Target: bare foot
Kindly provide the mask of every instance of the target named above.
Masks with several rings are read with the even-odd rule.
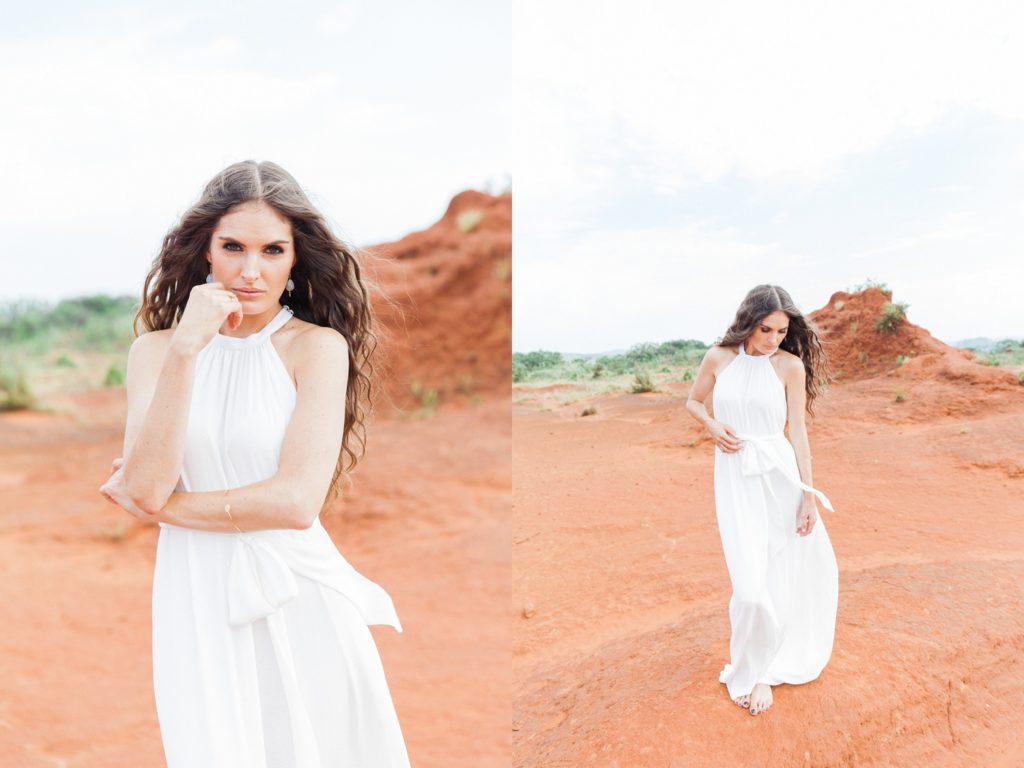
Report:
[[[750,714],[755,715],[762,713],[772,705],[773,699],[770,685],[760,683],[755,686],[750,695]]]
[[[750,706],[750,700],[751,694],[747,694],[734,698],[733,701],[738,705],[746,708]]]

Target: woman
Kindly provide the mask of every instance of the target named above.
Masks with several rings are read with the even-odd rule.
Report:
[[[731,630],[730,656],[719,678],[735,702],[756,715],[772,706],[771,685],[805,683],[817,678],[830,658],[833,643],[838,591],[838,571],[832,546],[816,506],[816,497],[829,511],[833,509],[826,496],[812,487],[811,460],[804,413],[810,413],[826,368],[825,356],[814,329],[782,287],[761,284],[748,292],[725,336],[705,354],[687,402],[687,410],[708,429],[716,444],[714,478],[717,520],[733,591],[729,606]],[[713,417],[706,409],[704,402],[712,394]]]
[[[153,588],[153,673],[158,718],[169,768],[291,768],[408,766],[408,754],[368,623],[402,628],[387,593],[346,563],[318,519],[322,506],[337,492],[338,478],[360,458],[352,446],[353,431],[365,435],[363,401],[369,398],[373,336],[369,298],[354,253],[336,238],[294,179],[278,165],[248,161],[231,165],[208,183],[201,197],[168,234],[146,280],[139,315],[145,330],[130,347],[127,375],[128,408],[123,455],[101,493],[136,516],[160,524]]]

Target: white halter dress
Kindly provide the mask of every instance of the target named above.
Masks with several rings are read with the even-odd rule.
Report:
[[[719,678],[733,698],[750,693],[755,684],[806,683],[818,677],[832,654],[838,595],[838,568],[822,514],[807,537],[796,534],[796,521],[805,489],[813,492],[828,511],[833,507],[825,495],[801,482],[794,449],[783,433],[787,420],[785,387],[767,355],[749,356],[741,342],[737,355],[718,376],[712,394],[715,419],[734,429],[743,441],[739,453],[725,453],[716,447],[714,473],[716,512],[722,544],[733,590],[729,605],[731,631],[730,658]]]
[[[410,762],[369,624],[385,624],[402,631],[390,597],[382,588],[359,574],[340,554],[318,519],[310,529],[229,533],[200,531],[161,523],[153,584],[153,672],[156,706],[168,768],[406,768]],[[270,478],[277,470],[282,440],[296,402],[296,389],[269,337],[292,316],[284,306],[266,327],[245,338],[216,335],[197,357],[179,491],[198,492],[237,488]]]

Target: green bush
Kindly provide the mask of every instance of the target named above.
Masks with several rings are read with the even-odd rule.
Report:
[[[540,350],[527,353],[513,353],[513,362],[519,361],[528,371],[539,370],[545,368],[553,367],[562,363],[562,353]]]
[[[117,365],[110,365],[106,374],[104,382],[104,386],[108,387],[117,386],[122,386],[124,383],[124,374]]]
[[[77,366],[75,362],[66,354],[62,353],[58,358],[54,364],[58,367],[76,368]]]
[[[895,332],[906,319],[906,310],[909,305],[901,302],[897,303],[887,302],[883,307],[882,312],[875,320],[875,328],[877,332],[886,334]]]
[[[0,368],[0,411],[26,409],[35,407],[36,403],[35,398],[28,384],[24,369],[17,364],[13,369],[5,365]]]
[[[512,381],[515,383],[521,382],[525,379],[527,372],[526,366],[519,360],[513,359],[512,366]]]
[[[683,375],[683,381],[689,381],[693,380],[694,376],[692,369],[687,369]]]
[[[870,288],[878,288],[885,294],[891,297],[891,291],[885,282],[875,280],[869,277],[863,282],[848,289],[846,292],[852,294],[859,293]]]
[[[646,372],[639,372],[635,374],[634,381],[631,388],[631,392],[636,394],[655,391],[655,388],[649,376]]]

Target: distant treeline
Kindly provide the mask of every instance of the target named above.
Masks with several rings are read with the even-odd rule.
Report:
[[[584,375],[595,378],[636,373],[644,369],[680,366],[696,366],[709,346],[698,340],[686,339],[659,343],[638,343],[622,354],[586,357],[576,356],[568,359],[559,352],[539,350],[527,353],[513,353],[512,367],[514,383],[533,379],[563,378],[577,379]]]
[[[76,349],[108,351],[122,347],[131,340],[131,325],[138,303],[136,297],[96,295],[62,300],[56,304],[39,301],[17,301],[0,306],[0,345],[7,349],[16,346],[29,346],[46,345],[60,338]]]

